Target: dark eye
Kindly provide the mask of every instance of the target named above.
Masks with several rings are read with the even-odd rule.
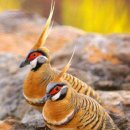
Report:
[[[57,87],[54,89],[57,91],[60,89]]]
[[[37,54],[35,53],[33,54],[34,58]]]

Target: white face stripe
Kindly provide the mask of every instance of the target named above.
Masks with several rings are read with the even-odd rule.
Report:
[[[53,101],[57,100],[60,96],[61,95],[61,91],[58,92],[58,93],[54,95],[51,99]]]
[[[60,97],[62,89],[66,88],[66,86],[63,86],[61,90],[56,94],[53,96],[52,95],[52,99],[51,97],[52,101],[54,101],[58,99]]]
[[[32,69],[36,67],[37,63],[37,60],[39,56],[38,57],[31,61],[30,64]]]
[[[44,56],[41,55],[35,58],[35,59],[30,62],[31,67],[32,69],[36,67],[37,63],[37,62],[42,63],[45,61],[47,61],[47,58]],[[43,61],[43,59],[44,59],[44,60]]]

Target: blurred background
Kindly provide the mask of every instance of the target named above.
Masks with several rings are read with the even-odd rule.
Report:
[[[61,24],[70,25],[80,28],[88,32],[96,32],[104,34],[115,33],[129,33],[130,31],[130,5],[130,1],[128,0],[55,0],[56,4],[56,6],[54,16],[54,20],[59,23]],[[30,12],[36,13],[44,17],[47,17],[49,13],[51,2],[51,0],[0,0],[0,10],[1,12],[9,10],[14,10],[18,9]]]
[[[69,73],[79,78],[94,88],[103,100],[105,107],[114,121],[121,130],[130,130],[130,34],[130,0],[55,0],[55,9],[53,17],[54,25],[48,37],[45,45],[50,51],[52,68],[53,67],[60,69],[67,63],[72,54],[73,50],[76,44],[76,50]],[[43,119],[41,115],[29,105],[28,105],[23,97],[22,90],[23,92],[23,84],[25,77],[30,69],[26,68],[20,69],[19,66],[37,40],[43,29],[50,11],[52,0],[0,0],[0,130],[18,130],[39,130],[44,129]]]

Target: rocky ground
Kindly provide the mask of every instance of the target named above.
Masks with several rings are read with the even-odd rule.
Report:
[[[49,37],[46,45],[52,53],[52,66],[59,69],[63,67],[69,59],[72,53],[75,46],[76,46],[76,52],[73,59],[71,68],[69,72],[90,85],[99,93],[104,102],[104,106],[120,129],[121,130],[130,130],[130,35],[116,34],[109,35],[105,36],[98,34],[90,34],[78,29],[66,26],[61,26],[57,25],[53,29]],[[27,104],[23,98],[22,91],[22,86],[25,76],[29,70],[29,68],[19,69],[19,65],[27,51],[31,48],[32,44],[36,41],[44,23],[46,19],[43,19],[38,16],[30,14],[26,14],[22,12],[7,12],[0,15],[0,26],[1,30],[0,35],[1,42],[0,47],[0,99],[0,130],[44,130],[44,125],[41,114],[32,108]],[[3,22],[6,20],[8,22]]]

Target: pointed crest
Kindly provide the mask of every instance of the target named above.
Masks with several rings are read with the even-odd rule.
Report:
[[[51,23],[54,10],[55,4],[54,0],[53,2],[52,0],[51,9],[51,10],[48,18],[45,25],[42,33],[39,38],[37,43],[34,45],[32,49],[37,49],[43,45],[45,44],[47,38],[52,27]]]
[[[58,81],[62,78],[63,75],[67,72],[71,65],[71,62],[73,58],[75,51],[75,47],[73,51],[73,52],[69,61],[67,64],[67,65],[64,66],[64,67],[59,74],[53,81],[53,82]]]

